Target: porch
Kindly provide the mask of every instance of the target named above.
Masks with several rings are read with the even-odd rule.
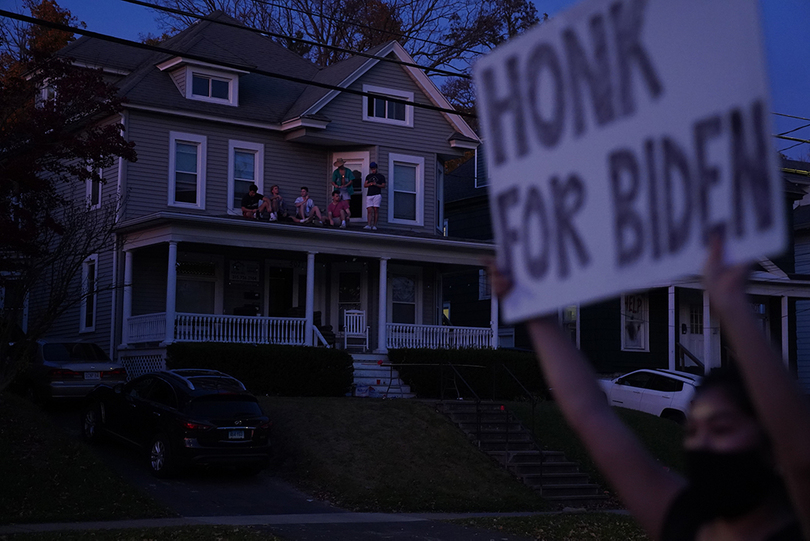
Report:
[[[312,345],[318,347],[331,347],[316,325],[311,325],[312,335],[307,337],[307,318],[217,315],[184,313],[175,313],[172,321],[165,312],[128,317],[126,324],[127,344],[135,346],[160,343],[165,344],[175,342],[212,342],[293,345]],[[482,348],[495,347],[492,328],[466,327],[414,324],[386,323],[383,338],[385,349],[410,348]],[[172,329],[172,337],[167,341],[167,329]]]

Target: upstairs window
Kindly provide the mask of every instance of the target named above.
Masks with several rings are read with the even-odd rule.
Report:
[[[210,98],[229,101],[230,99],[230,79],[222,79],[198,73],[192,73],[192,94],[193,96]]]
[[[89,210],[94,210],[100,208],[102,195],[102,183],[103,173],[102,169],[98,169],[97,172],[99,179],[98,181],[92,178],[86,180],[86,199]]]
[[[389,172],[391,173],[389,181],[389,198],[388,217],[390,223],[395,223],[413,225],[424,225],[424,159],[420,157],[396,154],[391,153],[389,157]]]
[[[385,123],[413,127],[413,107],[392,99],[414,102],[414,96],[413,92],[407,92],[368,85],[363,85],[363,91],[374,95],[371,96],[363,96],[363,120],[368,121]]]
[[[169,164],[169,205],[194,208],[204,208],[205,188],[206,137],[194,134],[171,132],[170,136],[171,144]]]
[[[263,168],[264,158],[263,153],[264,145],[250,142],[230,140],[229,145],[229,199],[230,203],[229,210],[236,214],[241,214],[241,205],[242,197],[247,194],[251,184],[256,184],[261,194],[268,196],[263,190]]]

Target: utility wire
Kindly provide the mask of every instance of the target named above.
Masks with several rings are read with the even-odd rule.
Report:
[[[67,32],[75,33],[105,41],[133,47],[191,59],[214,64],[230,68],[297,83],[366,97],[379,98],[378,94],[371,93],[305,79],[259,69],[221,60],[215,60],[204,56],[191,53],[178,51],[155,45],[146,44],[95,32],[84,29],[27,16],[4,10],[0,10],[0,16],[2,16],[31,24],[35,24]],[[461,116],[476,118],[475,114],[437,106],[408,101],[396,97],[384,96],[387,101],[424,109]],[[379,57],[371,56],[371,58],[382,59]]]
[[[396,59],[392,59],[385,57],[379,57],[368,53],[358,52],[336,46],[320,43],[305,39],[259,29],[236,23],[224,21],[207,19],[205,16],[182,10],[165,6],[156,5],[142,0],[122,0],[125,2],[175,14],[194,18],[201,20],[205,19],[213,23],[236,28],[280,39],[295,41],[309,45],[326,48],[332,50],[357,56],[372,58],[382,61],[433,72],[438,74],[462,78],[471,79],[470,75],[459,72],[446,70],[439,68],[426,67],[415,63],[405,62]]]
[[[788,134],[805,128],[810,127],[810,124],[805,124],[805,125],[792,129],[788,131],[777,134],[779,136],[787,135]]]
[[[810,118],[801,117],[792,115],[784,114],[785,113],[772,112],[772,114],[779,116],[790,118],[807,121],[810,121]]]

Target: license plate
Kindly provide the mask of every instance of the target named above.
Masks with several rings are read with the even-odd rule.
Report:
[[[87,380],[100,380],[100,372],[84,372],[84,379]]]
[[[244,430],[230,430],[228,433],[228,438],[229,440],[233,440],[244,439]]]

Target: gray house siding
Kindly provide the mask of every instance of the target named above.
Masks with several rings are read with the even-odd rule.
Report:
[[[168,210],[215,215],[222,215],[228,212],[228,151],[230,139],[264,144],[264,176],[262,189],[267,193],[271,185],[278,184],[288,206],[291,207],[302,185],[308,185],[317,204],[325,209],[328,179],[324,173],[324,166],[329,162],[326,150],[287,143],[281,133],[166,115],[139,112],[131,114],[128,131],[130,139],[136,142],[139,161],[128,165],[127,176],[127,218]],[[170,131],[206,136],[206,193],[204,210],[168,206]]]

